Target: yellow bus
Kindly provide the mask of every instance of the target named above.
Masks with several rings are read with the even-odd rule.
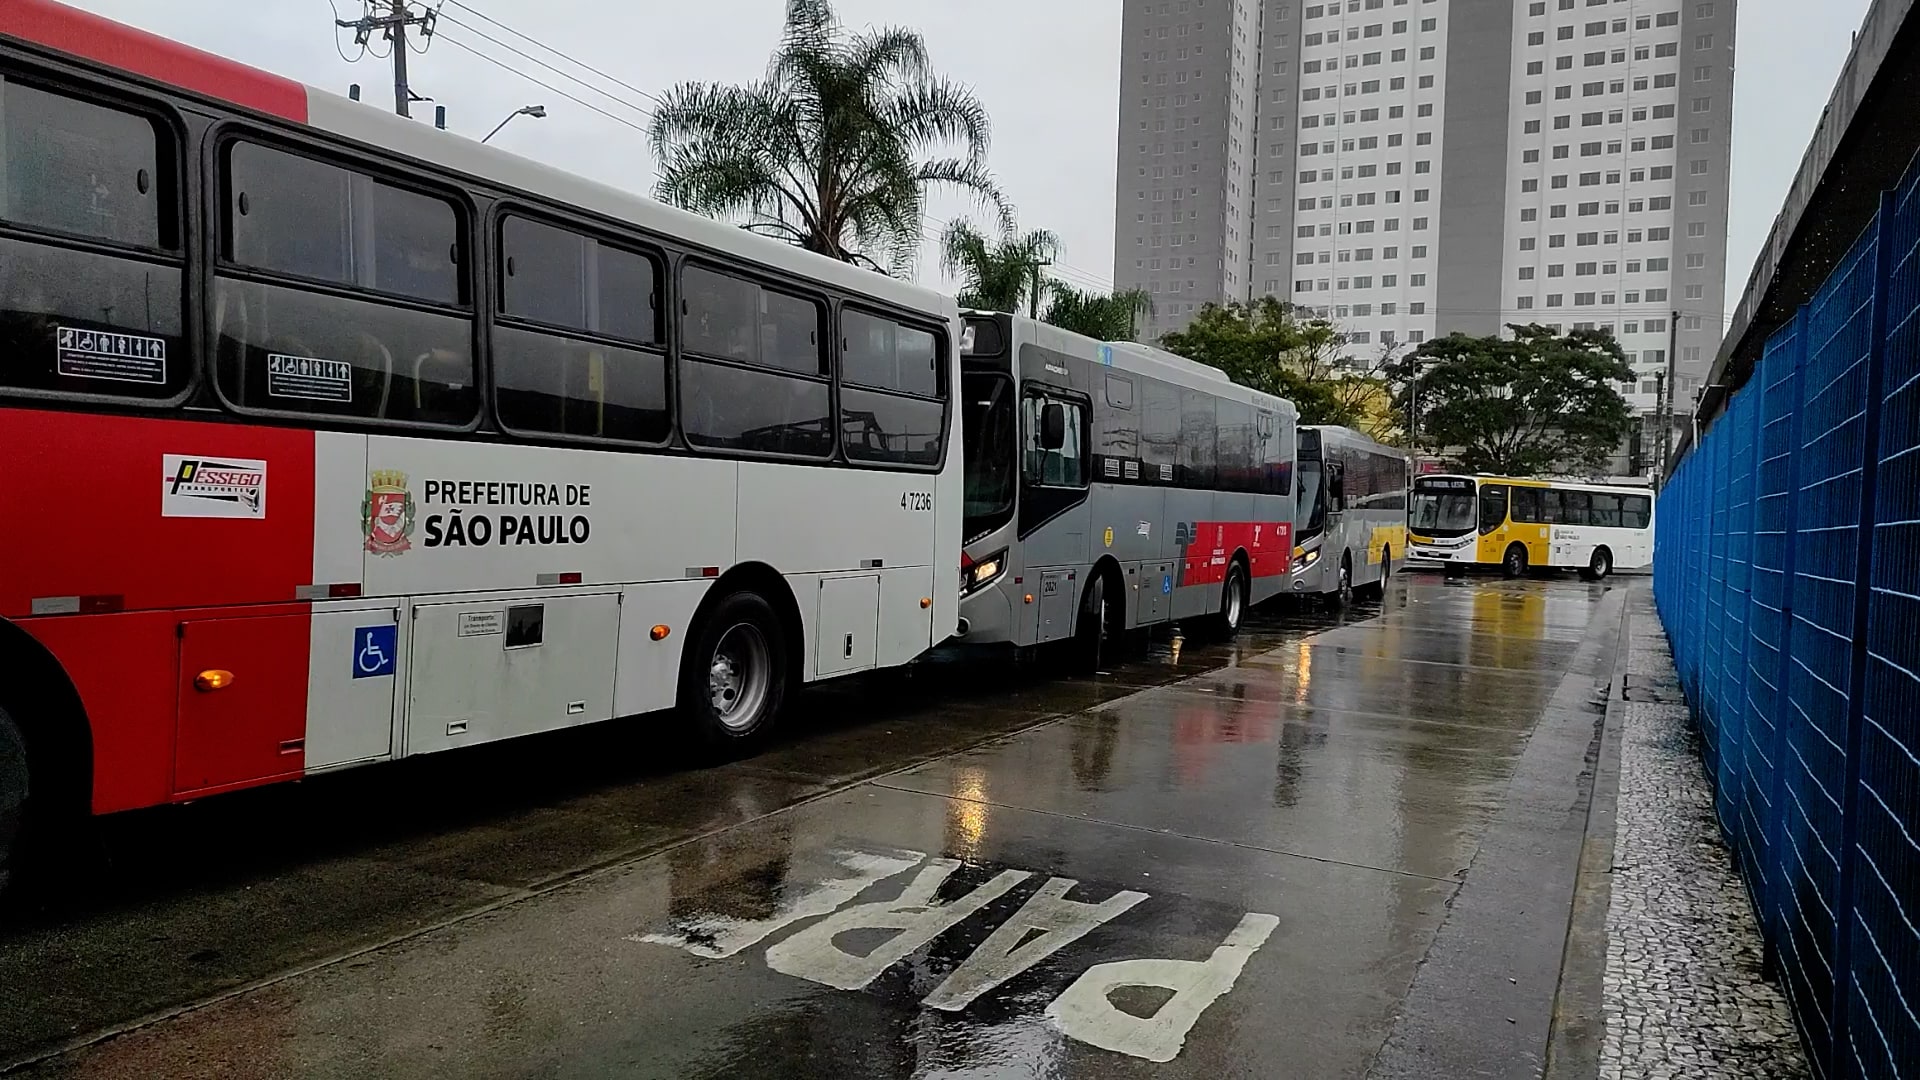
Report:
[[[1499,565],[1507,577],[1521,577],[1530,568],[1577,569],[1586,580],[1604,580],[1615,568],[1641,569],[1652,561],[1653,497],[1648,489],[1522,478],[1463,475],[1422,475],[1413,481],[1408,513],[1409,557],[1443,562],[1449,574],[1460,574],[1473,565]]]

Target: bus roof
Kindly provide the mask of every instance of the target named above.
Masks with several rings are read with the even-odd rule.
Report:
[[[1014,343],[1028,341],[1088,360],[1094,367],[1109,367],[1116,370],[1156,378],[1176,386],[1207,390],[1214,395],[1285,415],[1298,416],[1294,403],[1235,383],[1219,369],[1153,347],[1131,342],[1105,342],[1017,314],[1010,315]],[[1001,316],[1007,313],[981,312],[977,314]]]
[[[1304,432],[1312,431],[1319,434],[1324,442],[1362,447],[1405,459],[1410,455],[1406,449],[1382,443],[1361,431],[1349,427],[1336,425],[1301,425],[1299,431]]]
[[[426,162],[468,178],[535,195],[618,222],[859,293],[906,308],[952,317],[956,302],[934,290],[823,256],[521,157],[517,154],[254,68],[49,0],[7,0],[0,4],[0,35],[134,74],[189,93],[269,115]]]
[[[1651,494],[1651,489],[1646,487],[1599,484],[1577,481],[1532,477],[1515,477],[1490,474],[1428,473],[1414,476],[1415,483],[1425,480],[1441,479],[1454,480],[1464,479],[1482,483],[1501,483],[1520,486],[1614,493]]]

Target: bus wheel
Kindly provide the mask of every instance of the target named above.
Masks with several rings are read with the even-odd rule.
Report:
[[[1610,575],[1612,568],[1612,558],[1609,550],[1604,547],[1599,547],[1594,550],[1589,566],[1580,571],[1580,576],[1585,580],[1595,582],[1602,581]]]
[[[24,736],[5,710],[0,708],[0,894],[4,894],[17,861],[18,843],[30,793],[30,781]]]
[[[1224,586],[1220,611],[1216,619],[1218,627],[1224,636],[1233,638],[1240,630],[1248,604],[1249,588],[1246,571],[1240,562],[1234,561],[1230,566]]]
[[[1327,596],[1328,602],[1337,610],[1344,610],[1350,607],[1354,600],[1354,591],[1351,559],[1349,555],[1343,554],[1336,589]]]
[[[1519,578],[1526,574],[1528,563],[1526,549],[1521,545],[1516,543],[1510,545],[1503,558],[1502,565],[1502,571],[1505,577],[1511,579]]]
[[[734,756],[751,748],[772,729],[786,693],[789,668],[786,644],[776,614],[766,600],[753,592],[739,591],[722,598],[703,620],[684,660],[678,705],[700,747],[715,756]]]
[[[1106,575],[1095,572],[1085,589],[1075,625],[1073,668],[1081,673],[1094,674],[1100,670],[1111,631],[1109,603],[1106,597]]]

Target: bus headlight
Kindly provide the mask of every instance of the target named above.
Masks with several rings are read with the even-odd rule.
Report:
[[[988,584],[999,577],[1004,571],[1007,548],[1001,550],[978,560],[967,561],[963,568],[962,592],[970,592],[976,590]]]
[[[1292,570],[1297,573],[1302,571],[1317,562],[1321,554],[1320,549],[1314,549],[1294,558],[1292,562]]]

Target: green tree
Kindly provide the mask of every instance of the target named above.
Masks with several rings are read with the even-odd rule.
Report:
[[[957,220],[949,224],[941,238],[942,270],[963,283],[956,299],[963,308],[1015,312],[1024,304],[1031,318],[1036,315],[1044,291],[1042,267],[1057,258],[1060,245],[1056,234],[1040,229],[1017,236],[1008,233],[993,241],[968,222]]]
[[[739,86],[690,82],[666,91],[648,129],[652,150],[661,170],[655,196],[673,205],[710,216],[740,219],[745,227],[832,257],[906,271],[920,249],[926,192],[937,184],[970,193],[998,211],[1003,227],[1011,227],[1010,213],[985,166],[990,131],[985,107],[966,88],[931,74],[925,42],[917,32],[893,26],[847,35],[827,0],[788,0],[783,35],[763,79]],[[957,143],[959,153],[937,156]]]
[[[1169,351],[1220,369],[1239,384],[1292,401],[1300,412],[1301,423],[1358,425],[1363,418],[1363,400],[1341,384],[1342,340],[1336,328],[1324,319],[1301,319],[1292,306],[1270,296],[1249,303],[1205,304],[1185,330],[1165,334],[1161,344]]]
[[[1398,365],[1407,378],[1398,403],[1409,408],[1421,442],[1446,450],[1463,470],[1525,476],[1560,468],[1597,468],[1611,456],[1629,433],[1635,418],[1613,384],[1634,378],[1621,348],[1609,332],[1578,329],[1562,337],[1546,326],[1509,326],[1513,339],[1457,334],[1428,341]]]
[[[1078,289],[1055,279],[1045,281],[1049,299],[1041,321],[1102,341],[1134,341],[1139,318],[1152,312],[1151,296],[1142,289],[1131,289],[1108,294]]]

